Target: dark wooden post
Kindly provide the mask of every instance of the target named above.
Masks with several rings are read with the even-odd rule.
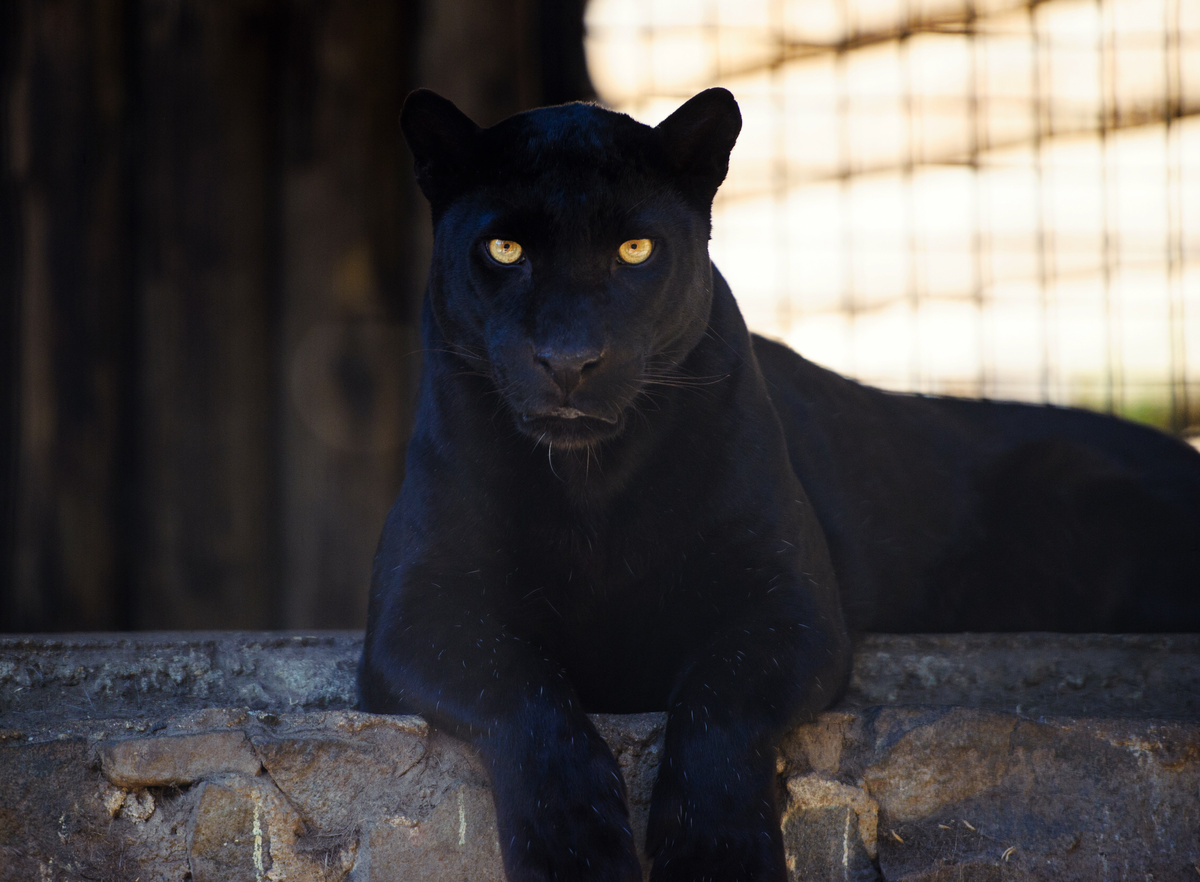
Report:
[[[121,469],[128,412],[125,381],[129,374],[131,289],[127,247],[128,213],[122,134],[127,107],[122,78],[124,5],[118,0],[63,0],[42,4],[27,1],[6,4],[3,75],[5,214],[4,279],[6,393],[14,422],[6,422],[4,502],[12,525],[5,532],[2,611],[6,627],[110,628],[123,625],[124,503]]]
[[[272,0],[225,2],[146,0],[138,33],[143,163],[139,192],[137,283],[140,295],[139,396],[143,541],[137,551],[137,624],[146,627],[269,627],[277,623],[272,604],[279,585],[278,533],[274,527],[276,483],[275,328],[278,308],[270,249],[273,214],[272,164],[278,113],[272,76],[277,57]]]
[[[420,362],[416,326],[419,285],[414,256],[412,216],[418,211],[397,122],[411,76],[416,35],[410,5],[389,0],[360,2],[295,4],[289,21],[284,86],[286,114],[282,169],[281,245],[283,298],[280,371],[284,406],[281,438],[284,623],[291,627],[359,627],[364,622],[370,567],[381,524],[400,485],[413,396]]]

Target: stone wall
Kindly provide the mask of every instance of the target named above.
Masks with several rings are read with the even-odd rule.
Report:
[[[356,635],[223,633],[0,638],[0,880],[299,880],[502,880],[490,791],[482,766],[468,746],[431,730],[418,717],[392,718],[353,712],[353,673],[359,646]],[[782,746],[779,771],[788,796],[784,827],[793,879],[896,880],[1095,880],[1200,879],[1200,637],[958,635],[934,637],[869,636],[857,652],[855,682],[842,705],[793,731]],[[660,750],[663,716],[596,716],[627,777],[634,825],[641,836]]]

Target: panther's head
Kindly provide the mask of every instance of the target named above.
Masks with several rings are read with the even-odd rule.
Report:
[[[491,380],[519,430],[537,441],[566,448],[588,446],[621,433],[636,398],[656,383],[683,382],[679,367],[704,334],[712,300],[712,270],[707,251],[713,197],[724,176],[742,120],[732,94],[713,88],[692,98],[655,128],[592,104],[572,104],[524,112],[489,128],[480,128],[447,100],[429,91],[416,91],[407,99],[400,123],[415,157],[418,183],[431,205],[436,232],[428,298],[446,349]]]

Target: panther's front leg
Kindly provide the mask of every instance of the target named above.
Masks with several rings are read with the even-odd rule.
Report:
[[[791,725],[835,700],[848,668],[846,639],[836,624],[829,632],[798,617],[776,616],[778,609],[736,623],[719,634],[683,681],[670,706],[663,760],[652,799],[646,850],[653,859],[652,882],[784,882],[787,877],[780,825],[776,741]]]
[[[612,753],[582,709],[561,668],[528,643],[511,635],[495,615],[467,600],[479,593],[455,588],[444,578],[430,590],[377,592],[359,677],[363,709],[383,713],[421,713],[435,726],[473,743],[490,771],[505,869],[509,882],[640,882],[642,874],[628,820],[624,781]],[[381,572],[403,578],[385,566]]]

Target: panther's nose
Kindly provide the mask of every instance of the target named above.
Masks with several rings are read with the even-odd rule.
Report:
[[[569,395],[583,382],[584,378],[600,364],[604,357],[603,351],[595,349],[569,351],[547,350],[535,352],[534,359],[562,391],[564,395]]]

